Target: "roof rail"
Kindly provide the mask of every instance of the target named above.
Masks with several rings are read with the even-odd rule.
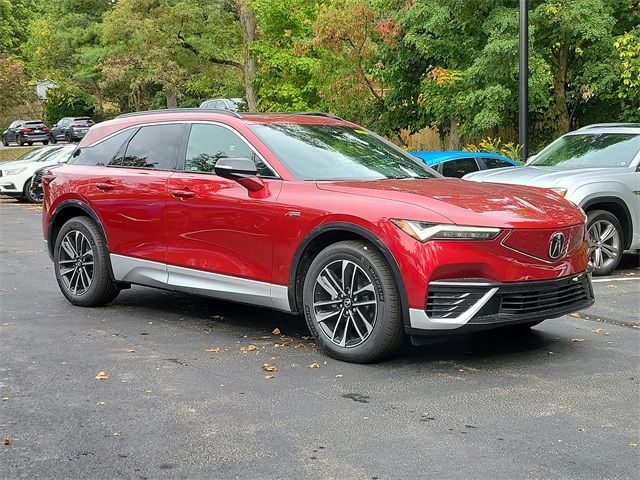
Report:
[[[308,112],[300,112],[299,114],[303,115],[316,116],[321,116],[335,119],[339,120],[343,120],[343,119],[333,114],[324,112],[318,112],[310,111]]]
[[[586,130],[596,128],[605,128],[609,127],[614,128],[616,127],[621,128],[640,128],[640,123],[624,122],[617,123],[601,123],[586,125],[578,130]]]
[[[228,110],[220,109],[189,108],[175,108],[173,109],[161,109],[127,113],[121,114],[116,117],[116,119],[133,117],[147,115],[178,113],[216,113],[231,116],[239,119],[241,115],[236,112]]]
[[[242,116],[259,115],[289,115],[293,116],[295,115],[316,116],[320,116],[339,120],[343,120],[343,119],[335,115],[329,113],[323,112],[308,111],[306,112],[242,112]]]

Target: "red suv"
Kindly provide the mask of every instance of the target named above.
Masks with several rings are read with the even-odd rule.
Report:
[[[585,216],[580,209],[549,190],[445,179],[394,145],[358,125],[324,114],[249,114],[224,111],[178,109],[124,115],[92,127],[67,164],[51,170],[43,179],[45,190],[43,228],[61,292],[74,305],[98,307],[114,300],[120,290],[134,284],[188,292],[303,314],[316,341],[332,356],[346,361],[367,362],[389,355],[409,335],[416,344],[422,337],[517,325],[526,327],[592,305],[593,295],[587,267],[588,243],[585,238]]]

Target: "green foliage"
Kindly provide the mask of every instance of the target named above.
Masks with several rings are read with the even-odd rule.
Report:
[[[620,77],[622,81],[619,86],[617,94],[623,103],[623,118],[628,121],[638,121],[640,118],[640,25],[635,28],[620,36],[615,40],[614,44],[621,69],[620,73]]]
[[[19,47],[28,38],[28,27],[33,15],[37,14],[36,7],[36,2],[33,0],[0,0],[0,55],[5,54],[10,54],[15,55],[19,54]]]
[[[468,144],[463,147],[463,151],[476,152],[486,152],[500,154],[519,162],[520,160],[522,145],[512,142],[505,142],[499,137],[492,138],[490,137],[481,139],[477,144]]]
[[[70,87],[57,87],[47,92],[47,97],[43,105],[45,122],[51,124],[55,123],[64,117],[75,116],[83,116],[96,117],[96,106],[92,98],[85,92],[76,88]]]

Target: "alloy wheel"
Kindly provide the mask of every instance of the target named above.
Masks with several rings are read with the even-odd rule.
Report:
[[[317,276],[314,286],[313,297],[313,310],[315,319],[322,332],[330,341],[339,346],[349,348],[358,346],[365,342],[371,333],[375,324],[378,307],[378,299],[371,277],[359,266],[350,260],[337,260],[324,267]]]
[[[620,235],[615,225],[604,219],[595,221],[590,227],[588,231],[591,241],[591,247],[592,249],[590,262],[593,267],[599,270],[607,268],[617,261],[621,251],[621,246]]]
[[[61,279],[65,287],[71,293],[75,295],[82,295],[87,292],[91,285],[93,280],[94,270],[94,254],[90,243],[86,236],[81,232],[77,230],[72,230],[65,235],[60,245],[58,265]]]

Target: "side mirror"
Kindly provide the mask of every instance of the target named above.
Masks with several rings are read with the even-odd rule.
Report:
[[[214,168],[215,174],[221,177],[234,180],[257,175],[257,170],[253,160],[246,158],[221,158],[216,163]]]
[[[223,178],[234,180],[249,190],[255,192],[264,188],[264,184],[261,179],[257,177],[257,169],[254,161],[247,158],[221,158],[216,163],[214,169],[215,174]]]

